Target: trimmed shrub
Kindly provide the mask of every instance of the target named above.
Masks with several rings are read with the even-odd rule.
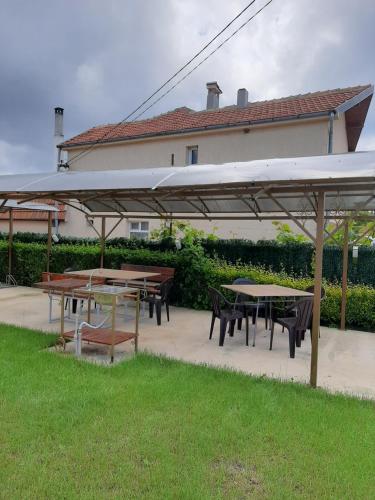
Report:
[[[141,249],[107,248],[105,256],[105,267],[118,269],[123,262],[148,265],[160,265],[176,268],[175,284],[172,295],[172,304],[197,309],[210,309],[207,291],[209,285],[219,288],[223,284],[231,283],[236,277],[247,277],[253,279],[259,283],[272,283],[299,289],[303,289],[312,284],[312,279],[288,276],[285,272],[277,273],[258,267],[241,264],[233,265],[208,258],[201,249],[186,248],[178,252],[167,251],[163,252]],[[46,268],[46,245],[38,244],[15,243],[13,254],[13,274],[19,284],[29,286],[41,279],[41,274]],[[375,289],[364,285],[350,285],[348,291],[347,316],[347,326],[353,328],[375,331]],[[86,269],[99,267],[100,251],[98,246],[58,245],[53,247],[51,258],[51,272],[62,272],[67,268]],[[323,282],[328,294],[322,304],[322,323],[331,326],[338,326],[340,317],[341,290],[339,285]],[[0,279],[4,279],[7,269],[7,244],[0,241],[0,267],[2,274]],[[226,291],[228,297],[232,292]]]

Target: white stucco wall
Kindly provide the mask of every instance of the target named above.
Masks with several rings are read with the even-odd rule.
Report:
[[[186,162],[186,147],[198,145],[198,164],[217,164],[235,161],[246,161],[256,159],[282,157],[307,156],[327,153],[327,140],[328,136],[327,119],[321,120],[306,120],[247,128],[251,132],[245,133],[245,127],[216,131],[204,132],[138,140],[98,146],[88,154],[78,159],[71,164],[71,170],[105,170],[162,166],[171,166],[171,155],[174,154],[174,161],[176,166],[184,166]],[[68,160],[83,151],[77,147],[68,151]]]
[[[104,170],[166,166],[171,166],[171,155],[174,154],[174,165],[183,167],[186,163],[186,147],[198,145],[198,163],[203,164],[217,164],[235,161],[246,161],[254,159],[281,157],[314,156],[327,153],[328,145],[328,118],[303,120],[250,127],[250,133],[245,133],[245,127],[227,130],[204,132],[141,140],[129,141],[96,147],[90,153],[71,164],[71,170]],[[275,238],[276,232],[271,222],[245,221],[218,221],[214,222],[200,221],[195,223],[196,226],[210,232],[215,228],[218,236],[224,238],[248,238],[254,240]],[[60,234],[76,236],[95,236],[96,234],[80,212],[67,207],[66,222],[60,224]],[[345,124],[345,116],[341,115],[334,122],[333,151],[336,153],[347,152],[347,142]],[[47,226],[42,223],[21,223],[15,222],[15,230],[27,230],[45,232]],[[111,236],[129,236],[129,224],[124,220]],[[68,159],[78,154],[81,150],[77,148],[69,150]],[[150,228],[159,227],[160,221],[150,219]],[[108,221],[106,231],[110,230],[112,222]],[[289,223],[294,230],[300,231],[294,224]],[[96,226],[99,231],[99,222],[95,222]],[[0,231],[3,225],[0,221]]]

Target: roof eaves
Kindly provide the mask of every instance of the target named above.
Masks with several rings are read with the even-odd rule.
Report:
[[[336,107],[335,112],[338,113],[342,113],[347,111],[364,100],[365,99],[374,93],[374,87],[373,85],[369,85],[369,86],[359,93],[353,97]]]

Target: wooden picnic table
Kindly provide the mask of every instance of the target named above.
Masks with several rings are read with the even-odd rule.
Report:
[[[243,294],[257,299],[256,308],[256,314],[254,326],[253,341],[253,346],[255,346],[256,332],[256,327],[260,303],[267,301],[270,305],[270,324],[272,320],[271,313],[272,300],[276,298],[283,298],[294,299],[298,297],[313,297],[314,294],[306,291],[272,284],[233,284],[229,285],[223,285],[221,286],[238,294]]]
[[[60,336],[63,337],[64,331],[64,301],[65,293],[70,293],[74,290],[86,286],[88,283],[88,279],[80,279],[72,277],[71,279],[70,277],[65,279],[54,280],[39,282],[34,284],[35,287],[46,290],[50,292],[56,292],[61,295],[60,324]]]
[[[65,274],[74,276],[75,275],[91,277],[99,277],[107,279],[117,279],[122,281],[127,282],[135,280],[142,280],[146,281],[147,278],[159,275],[161,273],[148,272],[136,271],[132,271],[117,269],[113,269],[100,268],[96,269],[92,269],[75,271],[70,271]]]

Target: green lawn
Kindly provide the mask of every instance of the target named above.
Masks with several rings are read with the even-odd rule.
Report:
[[[0,325],[0,498],[153,498],[157,499],[254,498],[375,498],[375,407],[373,403],[332,395],[298,385],[288,384],[141,355],[133,360],[111,368],[96,366],[43,350],[54,338],[37,332]]]

